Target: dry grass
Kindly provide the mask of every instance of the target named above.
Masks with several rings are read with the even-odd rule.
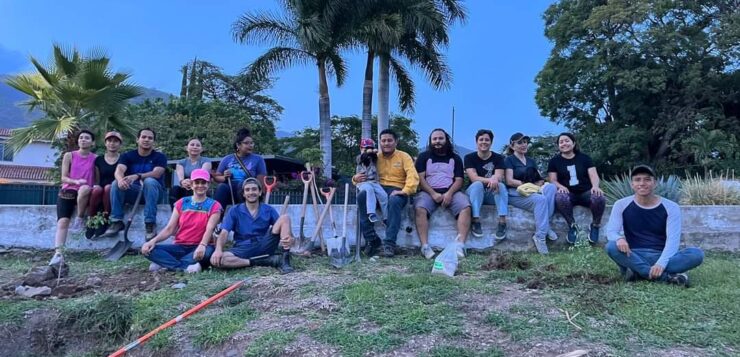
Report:
[[[740,205],[740,186],[736,183],[734,175],[729,175],[721,174],[716,177],[710,172],[707,176],[703,178],[698,175],[684,179],[681,186],[681,196],[680,203],[686,205]]]

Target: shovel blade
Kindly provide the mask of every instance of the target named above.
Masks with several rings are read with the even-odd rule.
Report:
[[[349,264],[353,261],[353,257],[346,244],[346,239],[343,237],[336,237],[334,238],[327,239],[327,246],[329,250],[330,264],[336,268],[341,268]]]
[[[133,243],[134,242],[125,239],[117,242],[104,257],[105,260],[110,261],[115,261],[119,260],[122,256],[126,254],[126,253]]]

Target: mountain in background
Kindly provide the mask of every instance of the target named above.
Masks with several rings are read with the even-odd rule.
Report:
[[[16,90],[5,83],[5,79],[10,76],[0,74],[0,128],[15,128],[27,126],[32,120],[43,116],[39,111],[27,112],[29,111],[22,107],[18,104],[27,99],[26,95]],[[171,94],[151,88],[144,88],[142,95],[132,100],[131,103],[138,104],[148,99],[153,100],[157,98],[168,100],[172,94]]]

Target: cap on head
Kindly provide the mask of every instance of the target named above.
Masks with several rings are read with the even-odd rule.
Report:
[[[193,181],[199,179],[207,181],[207,182],[210,181],[210,174],[207,170],[203,169],[196,169],[191,172],[190,179]]]
[[[634,177],[638,174],[646,174],[655,178],[656,176],[655,172],[650,166],[646,165],[637,165],[631,170],[630,177]]]
[[[521,140],[524,139],[528,141],[530,141],[530,137],[523,134],[524,133],[518,132],[516,133],[514,133],[510,138],[510,142],[516,142]]]
[[[249,177],[243,181],[242,188],[243,189],[248,184],[256,184],[261,191],[262,189],[261,183],[257,179],[253,177]]]
[[[117,138],[121,143],[122,141],[122,137],[120,133],[116,131],[110,131],[105,134],[104,140],[108,140],[110,138]]]
[[[367,148],[375,148],[375,141],[374,143],[373,139],[367,138],[362,138],[360,144],[360,148],[364,149]]]

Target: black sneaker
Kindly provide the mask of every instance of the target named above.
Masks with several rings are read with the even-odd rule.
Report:
[[[285,250],[281,255],[281,263],[277,270],[279,270],[281,274],[286,274],[294,272],[294,268],[290,265],[291,254],[289,250]]]
[[[575,223],[571,225],[567,235],[567,239],[568,243],[573,244],[577,243],[578,235],[578,227]]]
[[[638,280],[638,276],[632,269],[628,268],[627,267],[624,273],[624,281],[627,282],[634,282]]]
[[[155,225],[155,223],[151,222],[153,223],[145,223],[145,232],[146,230],[145,240],[148,241],[152,239],[156,236]]]
[[[378,249],[381,245],[380,239],[375,238],[377,239],[371,241],[367,241],[363,252],[367,257],[371,257],[375,255]]]
[[[498,240],[502,240],[506,238],[507,230],[507,224],[505,223],[499,223],[495,234],[495,238]]]
[[[479,238],[483,236],[483,233],[480,221],[473,221],[471,224],[471,232],[474,237],[478,237]]]
[[[111,237],[117,235],[120,231],[124,229],[125,227],[122,221],[115,221],[110,224],[110,225],[106,231],[99,237]]]
[[[386,258],[389,258],[394,257],[394,248],[388,245],[383,244],[382,247],[382,256]]]
[[[688,275],[685,273],[678,273],[680,274],[675,274],[671,275],[668,279],[668,283],[686,287],[688,288],[690,286],[689,279]]]
[[[588,238],[590,243],[594,244],[598,243],[599,239],[599,230],[600,228],[595,226],[591,224]]]

